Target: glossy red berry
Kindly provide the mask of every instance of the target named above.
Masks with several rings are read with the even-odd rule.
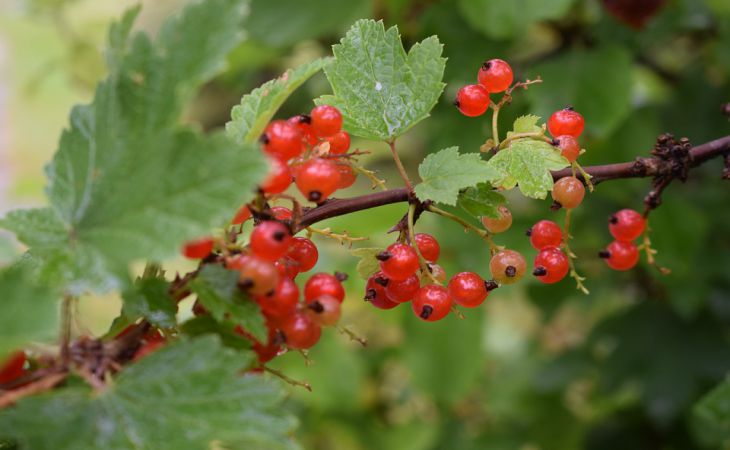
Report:
[[[293,279],[300,273],[300,266],[298,262],[289,257],[283,257],[276,261],[274,265],[278,272],[281,277],[285,277]]]
[[[133,357],[133,361],[138,361],[143,358],[156,351],[163,347],[166,343],[165,338],[157,334],[157,336],[145,339],[145,341],[142,346],[138,348]]]
[[[527,233],[530,238],[530,242],[534,249],[540,250],[546,247],[556,247],[560,245],[563,237],[561,227],[553,221],[545,220],[539,220]]]
[[[272,221],[264,221],[255,226],[251,234],[250,241],[250,248],[255,255],[266,260],[273,262],[286,254],[292,241],[292,238],[288,228],[280,222],[271,220]]]
[[[489,93],[482,85],[476,84],[478,85],[465,85],[458,91],[454,103],[464,116],[473,117],[480,116],[486,112],[490,103]]]
[[[569,107],[553,113],[548,120],[547,125],[548,129],[552,136],[557,137],[557,136],[570,135],[576,138],[582,133],[584,126],[584,119],[581,114]]]
[[[367,280],[364,299],[377,308],[386,310],[394,308],[400,304],[393,301],[388,298],[386,291],[387,286],[392,282],[381,272],[378,272],[374,274]]]
[[[292,117],[287,120],[287,122],[297,127],[302,135],[303,141],[311,147],[315,146],[317,144],[318,140],[311,126],[311,117],[307,115],[298,115]]]
[[[320,137],[326,137],[331,136],[339,132],[342,127],[343,119],[339,110],[335,107],[328,105],[321,105],[312,109],[310,114],[312,127],[316,135]]]
[[[295,349],[307,349],[313,347],[319,341],[321,334],[321,328],[310,318],[308,314],[300,312],[291,315],[281,323],[280,330],[288,347]]]
[[[232,225],[237,225],[241,224],[251,218],[252,214],[250,210],[247,205],[243,205],[237,212],[231,222]]]
[[[561,280],[568,274],[569,268],[569,264],[568,257],[558,247],[546,247],[541,249],[535,258],[533,275],[540,281],[547,284],[555,283]]]
[[[340,173],[337,165],[333,160],[318,158],[314,158],[304,163],[297,169],[296,176],[296,184],[301,193],[310,201],[319,202],[323,201],[338,189],[340,182]]]
[[[631,269],[636,265],[639,259],[639,255],[638,248],[632,242],[616,241],[612,241],[608,246],[606,250],[599,253],[599,256],[604,259],[609,267],[615,270],[624,271]]]
[[[283,338],[279,336],[279,333],[273,328],[269,328],[268,335],[266,343],[262,343],[246,333],[243,335],[247,335],[253,342],[252,348],[257,355],[259,364],[264,364],[277,356],[281,350],[281,341]],[[237,332],[244,330],[239,326],[236,329]]]
[[[274,218],[281,221],[291,219],[293,215],[291,209],[281,206],[275,206],[271,208],[271,212]]]
[[[495,281],[500,284],[511,284],[516,282],[523,277],[526,267],[526,262],[523,256],[518,252],[511,250],[502,250],[493,256],[490,261],[490,270]]]
[[[416,243],[420,252],[424,259],[432,263],[437,261],[440,255],[440,246],[436,238],[429,234],[423,233],[417,233],[414,237]]]
[[[329,135],[326,139],[329,144],[329,153],[337,155],[346,153],[350,146],[351,141],[350,136],[346,131],[340,131],[330,136]]]
[[[270,169],[269,173],[260,186],[263,191],[268,194],[277,194],[285,191],[291,184],[293,180],[290,169],[286,163],[276,159],[272,159],[270,162]]]
[[[285,161],[298,156],[303,152],[304,148],[302,133],[297,126],[282,120],[276,120],[269,123],[260,139],[264,146],[264,151],[275,158]]]
[[[315,244],[309,239],[301,237],[294,237],[289,248],[287,255],[299,264],[299,272],[306,272],[312,269],[315,265],[318,259],[318,250]]]
[[[206,237],[190,241],[189,241],[183,245],[182,253],[186,258],[193,259],[202,259],[208,256],[213,251],[214,245],[214,239],[210,237]]]
[[[513,73],[512,69],[508,63],[500,59],[493,59],[483,63],[478,72],[478,80],[480,84],[486,88],[489,92],[494,93],[502,92],[509,88],[513,80]]]
[[[574,136],[568,135],[562,135],[555,138],[555,141],[557,141],[557,146],[560,150],[562,156],[566,158],[570,162],[575,162],[580,154],[580,146],[577,140]]]
[[[640,236],[643,232],[646,226],[646,222],[643,216],[635,210],[627,209],[623,209],[609,217],[609,230],[611,234],[616,240],[623,241],[632,241]]]
[[[574,177],[564,177],[555,182],[552,192],[553,199],[562,207],[566,209],[573,209],[581,204],[585,195],[585,188],[582,182]]]
[[[385,289],[386,296],[391,301],[397,303],[403,303],[411,300],[420,287],[420,282],[418,277],[415,274],[401,281],[389,280]]]
[[[349,187],[353,185],[357,179],[357,175],[350,165],[339,163],[338,162],[337,167],[340,175],[340,179],[337,189],[344,189]]]
[[[415,314],[423,320],[431,322],[441,320],[449,314],[452,306],[452,300],[447,289],[439,285],[431,284],[419,289],[412,301],[412,308]]]
[[[292,279],[283,277],[278,282],[273,292],[270,292],[262,296],[255,297],[256,302],[258,303],[264,315],[273,318],[282,318],[295,312],[299,302],[299,289]]]
[[[498,206],[498,213],[499,217],[495,218],[487,217],[486,216],[481,218],[481,221],[486,230],[496,234],[506,231],[511,227],[512,223],[512,215],[509,209],[503,205]]]
[[[419,262],[418,257],[414,249],[408,245],[400,243],[394,243],[384,251],[380,253],[375,257],[380,261],[380,268],[387,278],[394,280],[403,280],[414,274],[419,269]]]
[[[16,351],[3,361],[0,364],[0,385],[10,384],[22,376],[25,372],[24,368],[26,361],[26,354],[22,351]]]
[[[448,284],[448,288],[449,294],[453,301],[459,305],[470,308],[476,307],[483,303],[489,293],[486,287],[485,282],[478,274],[471,272],[461,272],[452,277]]]
[[[268,261],[253,255],[248,255],[240,254],[228,258],[226,261],[226,268],[239,271],[239,280],[240,286],[246,289],[253,295],[264,295],[275,289],[280,277],[278,271],[275,266]]]
[[[305,301],[309,301],[327,295],[331,296],[342,302],[345,296],[345,292],[341,282],[336,276],[326,273],[316,273],[309,278],[305,285],[304,292]]]
[[[321,326],[333,326],[337,324],[341,315],[341,302],[334,297],[325,295],[307,302],[307,312],[312,320],[317,324]]]

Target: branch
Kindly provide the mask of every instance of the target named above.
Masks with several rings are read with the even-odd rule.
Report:
[[[407,188],[398,188],[361,196],[344,199],[332,199],[317,207],[309,210],[302,216],[298,231],[320,221],[335,217],[390,204],[409,201],[409,193]],[[614,164],[591,166],[584,167],[585,172],[592,176],[592,180],[594,184],[604,181],[618,179],[653,177],[660,175],[671,175],[674,168],[664,160],[657,157],[640,157],[634,161]],[[694,147],[690,150],[691,160],[690,167],[696,167],[711,159],[722,156],[730,155],[730,135]],[[557,180],[564,177],[572,176],[572,172],[570,168],[553,172],[553,179]],[[575,176],[584,181],[581,174]]]

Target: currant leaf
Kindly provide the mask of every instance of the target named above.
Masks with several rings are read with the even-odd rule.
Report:
[[[730,444],[730,421],[727,420],[730,415],[730,378],[727,378],[724,382],[720,384],[702,398],[695,405],[693,409],[693,424],[698,436],[709,446],[717,446],[721,448]]]
[[[500,217],[498,209],[499,206],[507,202],[503,195],[495,191],[493,187],[487,183],[479,183],[474,187],[470,187],[459,193],[458,202],[458,206],[471,215],[477,218],[482,217],[487,217],[496,219]]]
[[[421,163],[418,170],[422,182],[415,186],[415,193],[421,201],[429,200],[455,206],[460,190],[474,186],[481,182],[498,177],[499,173],[489,166],[487,162],[481,159],[481,155],[477,153],[460,154],[457,147],[451,147],[429,155]]]
[[[177,304],[172,298],[169,293],[169,283],[162,278],[143,278],[136,281],[133,287],[129,288],[122,294],[123,302],[123,314],[127,317],[134,319],[141,317],[145,318],[154,325],[164,328],[170,328],[176,325]]]
[[[374,257],[379,253],[383,251],[383,248],[358,248],[350,251],[351,255],[355,256],[359,258],[356,269],[359,276],[366,281],[371,275],[380,270],[379,261]]]
[[[541,127],[538,124],[540,117],[532,114],[529,114],[518,117],[514,122],[513,127],[513,133],[520,133],[537,132],[541,131]]]
[[[417,123],[429,116],[430,111],[436,103],[445,85],[442,81],[446,59],[442,57],[442,46],[437,37],[431,36],[416,44],[406,54],[396,26],[385,30],[382,21],[360,20],[354,24],[340,43],[333,46],[335,60],[333,64],[325,68],[325,72],[335,94],[318,98],[316,104],[329,104],[338,108],[344,116],[344,128],[353,135],[374,140],[391,140],[401,135]]]
[[[516,0],[503,2],[488,0],[460,0],[458,5],[464,19],[476,30],[480,31],[490,38],[505,39],[513,37],[524,31],[532,24],[539,21],[563,17],[575,0],[555,0],[547,3],[541,0]]]

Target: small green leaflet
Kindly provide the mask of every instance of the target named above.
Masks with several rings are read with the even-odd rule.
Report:
[[[168,282],[162,278],[141,278],[135,282],[133,286],[129,288],[122,294],[123,302],[123,314],[132,320],[142,317],[146,318],[149,322],[156,326],[164,328],[170,328],[176,325],[177,302],[173,300],[168,291],[170,286]]]
[[[724,448],[730,444],[730,378],[728,378],[701,399],[693,408],[693,424],[698,436],[701,436],[701,441],[705,442],[708,446],[717,446],[717,448]]]
[[[268,123],[282,104],[294,91],[315,74],[332,62],[332,58],[320,58],[297,68],[288,70],[280,77],[269,81],[242,97],[240,104],[234,107],[231,112],[231,121],[226,124],[226,129],[230,137],[237,142],[254,143],[259,137]]]
[[[202,304],[219,322],[227,318],[239,324],[261,342],[267,342],[267,330],[260,309],[253,301],[243,294],[238,287],[239,272],[228,270],[218,265],[204,265],[197,276],[190,284],[191,290],[198,295],[198,299]]]
[[[420,165],[418,171],[422,181],[414,189],[417,196],[421,201],[429,200],[450,205],[455,205],[460,191],[467,188],[497,177],[498,173],[484,161],[479,153],[472,153],[460,154],[457,147],[451,147],[427,156]]]
[[[458,199],[458,206],[471,215],[476,218],[482,217],[499,218],[498,207],[507,202],[503,195],[495,191],[493,187],[487,183],[480,183],[474,187],[470,187],[460,193]]]
[[[31,341],[50,339],[57,337],[58,319],[58,312],[57,297],[51,289],[38,283],[31,270],[22,264],[18,264],[0,271],[0,312],[0,361],[3,361],[8,354],[21,348]]]
[[[519,139],[511,142],[510,146],[500,151],[487,162],[494,175],[489,178],[493,186],[510,189],[518,185],[521,192],[526,196],[538,199],[544,199],[553,186],[553,179],[550,171],[563,169],[570,164],[554,147],[543,141],[532,139]]]
[[[24,399],[0,416],[0,438],[17,439],[20,448],[66,450],[111,450],[204,449],[215,448],[238,449],[264,448],[269,449],[292,449],[297,447],[289,437],[295,422],[281,406],[282,393],[276,384],[258,375],[241,375],[241,371],[253,364],[252,352],[239,352],[223,347],[217,338],[210,336],[171,344],[128,367],[102,392],[93,392],[81,387],[73,387]]]
[[[542,130],[538,123],[541,117],[534,115],[529,114],[518,117],[514,122],[513,127],[513,133],[519,133],[538,132]],[[509,138],[510,133],[508,133]]]
[[[379,261],[374,257],[384,249],[380,248],[358,248],[350,251],[351,255],[361,258],[359,259],[356,269],[360,278],[367,280],[371,275],[380,270]]]
[[[352,134],[368,139],[389,141],[401,135],[417,123],[427,117],[437,101],[445,85],[442,81],[446,59],[442,57],[442,45],[436,36],[431,36],[416,44],[406,53],[401,41],[397,27],[385,29],[382,21],[358,20],[339,43],[333,46],[335,62],[324,69],[335,95],[322,96],[316,103],[334,105],[343,113],[345,129]]]

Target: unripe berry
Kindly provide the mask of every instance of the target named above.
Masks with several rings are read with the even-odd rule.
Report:
[[[576,137],[569,135],[562,135],[555,138],[558,147],[561,151],[561,155],[566,158],[570,162],[575,162],[580,154],[580,146],[577,141]]]
[[[499,218],[481,217],[481,221],[486,230],[492,233],[498,234],[508,230],[511,226],[512,222],[512,215],[509,209],[503,205],[498,206],[498,210]]]
[[[400,243],[391,244],[384,252],[379,253],[376,257],[380,262],[380,268],[387,278],[394,280],[403,280],[414,274],[419,269],[419,262],[418,257],[414,249],[408,245]]]
[[[562,207],[566,209],[573,209],[581,204],[585,195],[585,188],[582,182],[574,177],[565,177],[558,180],[554,185],[552,192],[553,199]]]
[[[338,189],[340,182],[340,175],[338,167],[336,163],[328,159],[319,158],[315,158],[306,162],[299,167],[296,172],[296,184],[301,193],[309,200],[318,203],[323,201]]]
[[[307,313],[312,320],[317,324],[321,326],[333,326],[337,324],[341,315],[341,302],[332,296],[322,296],[307,302]]]
[[[500,284],[511,284],[516,282],[523,277],[526,267],[526,263],[524,257],[518,252],[511,250],[503,250],[492,256],[490,263],[490,270],[495,281]]]
[[[486,289],[485,282],[478,274],[471,272],[461,272],[452,277],[448,284],[448,291],[453,301],[459,305],[470,308],[478,306],[487,298],[489,291]]]
[[[627,209],[623,209],[609,217],[609,230],[611,234],[616,240],[623,241],[632,241],[640,236],[643,232],[645,228],[646,222],[643,216],[635,210]]]
[[[512,84],[513,78],[513,71],[508,63],[500,59],[493,59],[483,63],[478,72],[478,81],[483,86],[491,93],[496,93],[505,91]]]
[[[423,320],[431,322],[441,320],[449,314],[452,304],[452,300],[446,288],[434,284],[430,284],[419,289],[412,301],[412,308],[415,314]]]
[[[549,132],[555,137],[565,135],[570,135],[576,138],[582,133],[584,126],[584,120],[581,114],[576,111],[571,107],[567,107],[567,108],[554,112],[548,120],[547,125]]]
[[[266,260],[273,262],[286,254],[292,241],[292,238],[288,228],[280,222],[271,220],[273,221],[264,221],[255,226],[250,237],[250,247],[252,252],[257,256]]]
[[[482,85],[476,84],[478,85],[467,85],[462,87],[457,93],[454,104],[461,112],[463,114],[469,117],[475,117],[484,114],[488,108],[490,103],[489,93]]]
[[[631,269],[636,265],[639,259],[639,255],[638,248],[632,242],[616,241],[612,241],[608,246],[606,250],[599,253],[599,256],[604,259],[609,267],[615,270],[624,271]]]
[[[340,131],[342,127],[343,119],[341,113],[336,107],[328,105],[321,105],[312,109],[311,114],[310,112],[312,128],[317,136],[322,137],[332,136]]]
[[[426,261],[434,263],[437,261],[440,255],[440,246],[436,238],[431,235],[424,233],[417,233],[414,237],[417,246],[421,254]]]
[[[534,249],[540,250],[546,247],[556,247],[560,245],[563,237],[561,227],[554,222],[547,220],[540,220],[527,232],[530,237],[530,242]]]
[[[279,280],[279,273],[275,266],[268,261],[253,255],[248,255],[240,254],[228,258],[226,261],[226,268],[239,271],[239,282],[240,286],[246,289],[251,295],[264,295],[274,290]]]
[[[569,263],[568,258],[558,247],[544,247],[537,255],[534,261],[534,268],[533,275],[539,280],[544,283],[549,284],[555,283],[561,280],[568,274],[569,268]]]

